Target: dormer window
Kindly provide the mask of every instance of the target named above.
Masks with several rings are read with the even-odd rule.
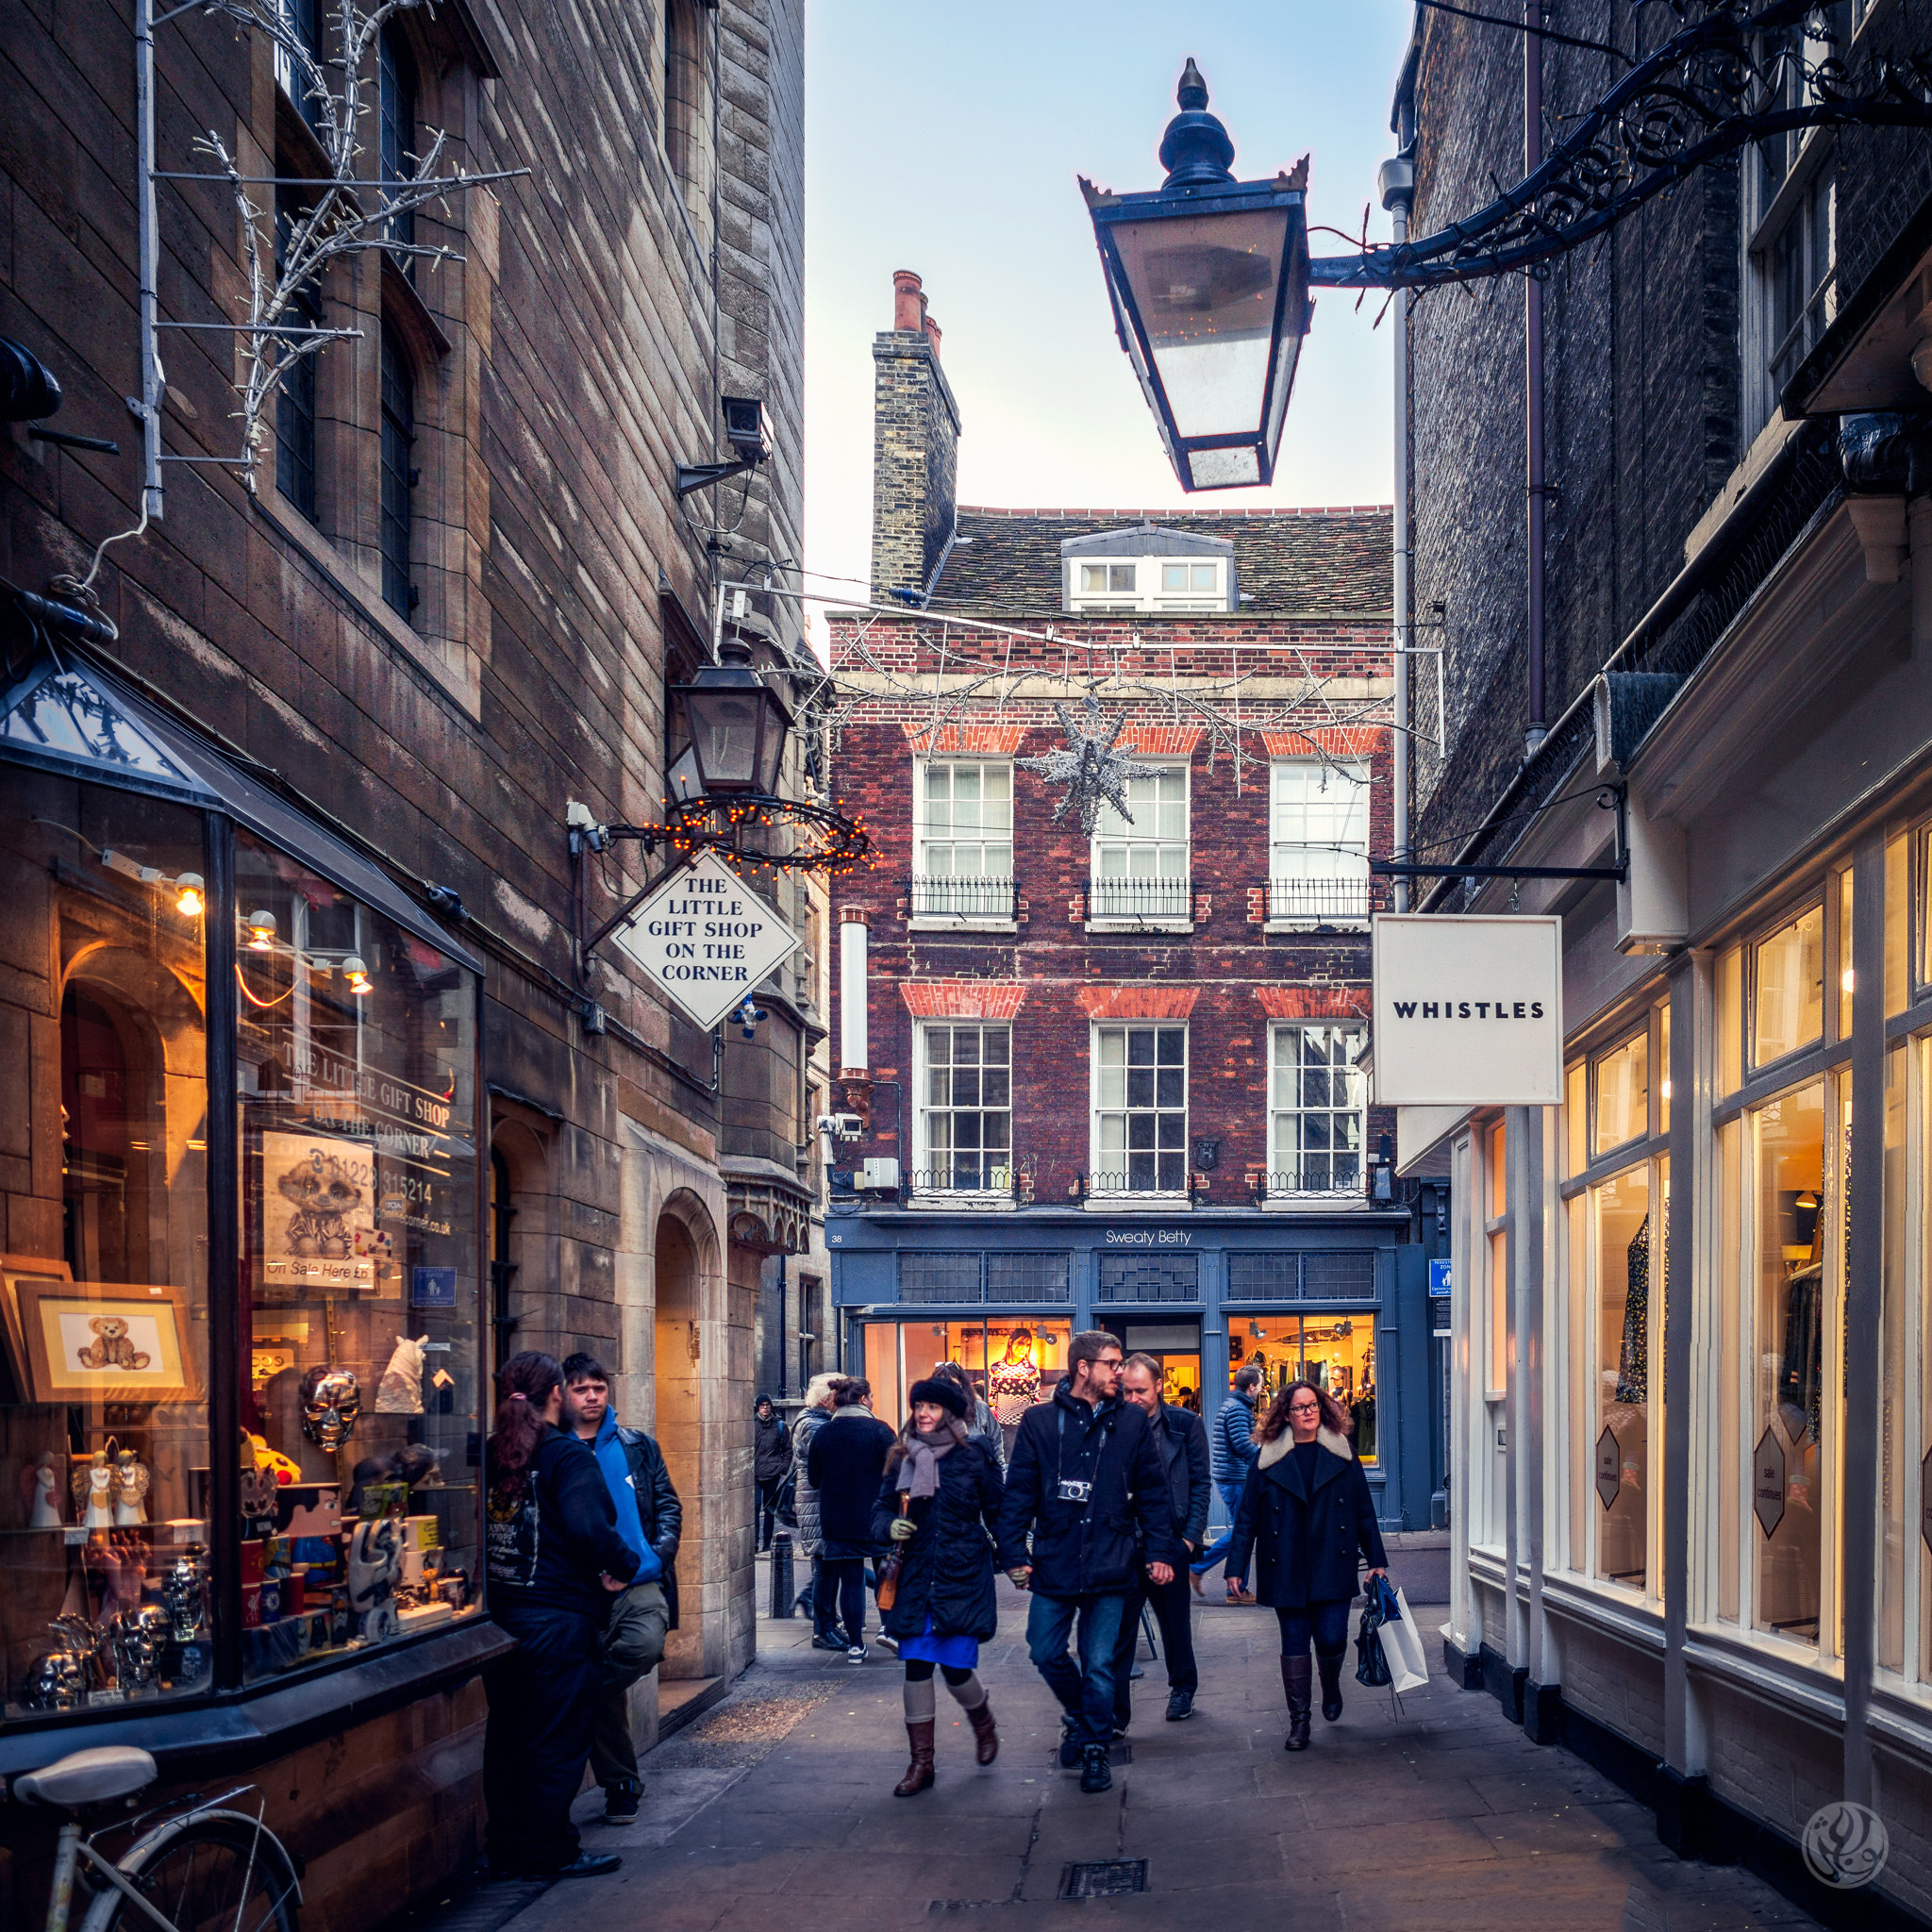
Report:
[[[1216,563],[1165,563],[1161,565],[1161,590],[1163,596],[1174,594],[1217,594],[1220,590],[1220,566]]]
[[[1137,567],[1131,563],[1102,563],[1080,565],[1080,593],[1082,597],[1094,596],[1133,595],[1136,591]]]
[[[1086,613],[1140,613],[1227,612],[1238,609],[1232,541],[1149,525],[1067,540],[1061,544],[1064,608]]]

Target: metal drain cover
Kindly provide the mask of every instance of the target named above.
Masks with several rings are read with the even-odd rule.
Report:
[[[1095,1899],[1146,1892],[1148,1860],[1141,1859],[1069,1863],[1063,1867],[1058,1896],[1061,1899]]]

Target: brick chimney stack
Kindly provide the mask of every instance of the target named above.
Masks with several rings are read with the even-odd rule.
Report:
[[[893,327],[874,337],[874,455],[872,579],[874,596],[904,590],[924,592],[952,536],[957,504],[957,454],[960,425],[958,409],[940,364],[941,329],[930,316],[919,274],[902,269],[893,274]]]

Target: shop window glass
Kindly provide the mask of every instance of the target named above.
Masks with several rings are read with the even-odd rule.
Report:
[[[1906,1430],[1907,1391],[1906,1381],[1912,1299],[1907,1293],[1907,1047],[1900,1041],[1886,1053],[1883,1170],[1879,1541],[1880,1570],[1877,1662],[1890,1671],[1904,1668],[1906,1557],[1911,1527],[1905,1507],[1910,1456]]]
[[[1257,1316],[1236,1324],[1242,1332],[1229,1336],[1232,1367],[1255,1366],[1263,1375],[1262,1409],[1296,1379],[1306,1379],[1337,1397],[1355,1424],[1354,1446],[1364,1462],[1376,1462],[1378,1431],[1374,1322],[1367,1313],[1341,1313],[1306,1316]]]
[[[1647,1579],[1650,1478],[1650,1398],[1656,1332],[1652,1307],[1654,1287],[1660,1289],[1663,1238],[1653,1220],[1649,1173],[1640,1165],[1591,1190],[1596,1276],[1596,1400],[1591,1448],[1593,1481],[1599,1505],[1594,1576],[1642,1590]]]
[[[1657,1082],[1658,1101],[1657,1131],[1660,1134],[1669,1133],[1671,1123],[1672,1079],[1671,1071],[1671,1007],[1667,1001],[1658,1009],[1658,1057]]]
[[[1567,1332],[1562,1342],[1562,1358],[1567,1366],[1571,1443],[1567,1566],[1581,1573],[1587,1567],[1590,1528],[1596,1508],[1591,1485],[1592,1470],[1591,1430],[1595,1406],[1588,1349],[1582,1344],[1589,1332],[1588,1199],[1580,1193],[1564,1203]]]
[[[1488,1237],[1490,1282],[1489,1358],[1489,1394],[1499,1396],[1507,1390],[1509,1353],[1508,1290],[1508,1238],[1506,1230],[1497,1230]]]
[[[459,965],[292,859],[243,835],[236,850],[243,1289],[249,1322],[242,1391],[243,1674],[259,1677],[476,1615],[480,1524],[475,1464],[479,1415],[475,981]]]
[[[1142,1353],[1151,1356],[1159,1367],[1162,1400],[1201,1414],[1201,1340],[1198,1323],[1152,1324],[1110,1319],[1104,1324],[1120,1338],[1125,1354]]]
[[[1825,1093],[1823,1083],[1812,1083],[1770,1102],[1752,1115],[1756,1156],[1754,1285],[1756,1365],[1751,1423],[1755,1627],[1814,1645],[1820,1637],[1823,1448],[1827,1426],[1824,1338],[1829,1325],[1824,1177]]]
[[[1633,1140],[1641,1138],[1648,1132],[1648,1029],[1638,1033],[1593,1062],[1594,1108],[1592,1122],[1594,1153],[1600,1156]]]
[[[1753,1064],[1760,1068],[1818,1041],[1823,1035],[1823,907],[1814,906],[1757,943],[1753,952]]]
[[[1853,950],[1855,874],[1848,866],[1838,875],[1839,892],[1837,1001],[1839,1040],[1849,1040],[1853,1034],[1855,980]]]
[[[1049,1398],[1064,1369],[1066,1348],[1072,1332],[1066,1321],[1041,1324],[1019,1315],[978,1322],[866,1323],[862,1329],[863,1372],[873,1385],[874,1412],[896,1427],[905,1420],[905,1391],[944,1361],[958,1364],[1000,1427],[1008,1455],[1025,1408]]]
[[[201,814],[141,796],[9,767],[0,777],[0,917],[8,971],[0,987],[0,1180],[8,1252],[0,1260],[0,1533],[8,1581],[0,1596],[0,1723],[43,1722],[58,1712],[142,1704],[208,1688],[212,1677],[208,1474],[208,1281],[204,833]]]
[[[1565,1076],[1564,1144],[1565,1150],[1565,1178],[1574,1177],[1584,1170],[1588,1160],[1587,1064],[1579,1061],[1567,1069]]]
[[[1720,957],[1716,977],[1717,1074],[1720,1097],[1737,1091],[1742,1081],[1741,1045],[1742,1034],[1742,949],[1733,946]]]
[[[1715,1177],[1721,1214],[1718,1266],[1717,1401],[1720,1462],[1716,1502],[1718,1539],[1718,1613],[1722,1620],[1737,1624],[1740,1618],[1740,1574],[1743,1439],[1740,1423],[1743,1316],[1740,1308],[1744,1123],[1734,1119],[1718,1130]]]
[[[1901,1013],[1910,1002],[1908,933],[1910,925],[1908,840],[1904,834],[1888,841],[1885,853],[1885,1013],[1889,1017]]]
[[[1487,1139],[1487,1154],[1489,1202],[1488,1212],[1490,1219],[1500,1218],[1507,1210],[1507,1186],[1506,1126],[1500,1120],[1490,1128]]]

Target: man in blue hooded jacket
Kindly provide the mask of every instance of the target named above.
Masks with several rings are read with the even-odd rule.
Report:
[[[643,1432],[620,1427],[609,1401],[609,1376],[600,1360],[579,1352],[563,1361],[566,1423],[592,1450],[615,1506],[618,1532],[639,1555],[641,1564],[630,1585],[611,1604],[604,1640],[604,1703],[592,1739],[591,1764],[606,1796],[605,1823],[622,1825],[636,1822],[642,1794],[629,1713],[629,1689],[660,1661],[673,1615],[672,1570],[681,1528],[681,1508],[656,1444]]]

